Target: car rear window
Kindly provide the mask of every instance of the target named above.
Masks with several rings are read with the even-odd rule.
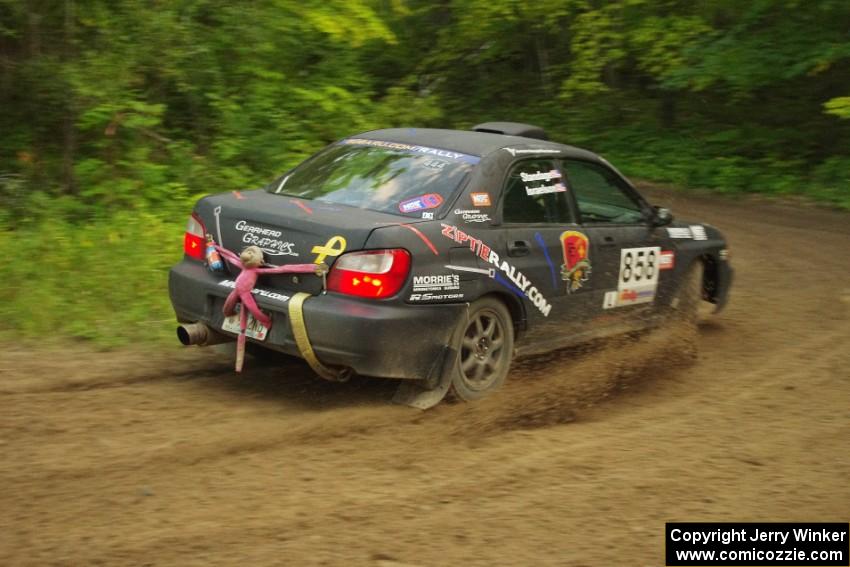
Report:
[[[272,193],[292,196],[412,217],[423,217],[423,213],[437,213],[461,184],[480,158],[450,150],[386,141],[348,138],[323,150],[268,186],[267,190]]]

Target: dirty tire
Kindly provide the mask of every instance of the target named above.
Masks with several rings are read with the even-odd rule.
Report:
[[[701,261],[697,260],[690,265],[684,275],[674,298],[671,303],[671,314],[675,321],[684,323],[691,326],[695,326],[698,322],[700,305],[702,301],[703,275],[703,265]]]
[[[469,316],[460,322],[454,336],[454,341],[458,354],[451,371],[451,393],[457,400],[472,401],[483,398],[503,384],[510,366],[514,345],[513,323],[509,311],[502,302],[494,298],[483,298],[470,305]]]

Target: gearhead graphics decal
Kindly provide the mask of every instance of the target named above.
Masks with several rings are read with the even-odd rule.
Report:
[[[514,293],[528,299],[544,316],[548,316],[551,310],[551,306],[542,294],[525,275],[505,260],[501,260],[498,254],[480,240],[466,233],[455,226],[442,223],[442,235],[459,244],[469,243],[470,250],[477,256],[494,266],[505,274],[506,278],[495,272],[491,277]]]
[[[567,292],[572,293],[580,289],[589,278],[592,270],[589,255],[589,240],[583,233],[575,231],[564,231],[560,237],[563,253],[564,263],[561,267],[561,277],[567,284]]]

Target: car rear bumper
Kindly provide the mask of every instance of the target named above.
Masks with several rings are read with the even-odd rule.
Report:
[[[318,357],[324,364],[348,367],[361,375],[409,379],[428,379],[440,371],[452,332],[466,309],[466,304],[440,305],[411,305],[356,299],[330,293],[309,298],[304,304],[304,317],[309,338]],[[169,295],[178,320],[182,323],[202,322],[221,333],[224,317],[221,311],[224,299],[232,289],[233,277],[225,274],[213,274],[202,264],[185,259],[169,271]],[[294,340],[288,315],[289,292],[264,288],[261,283],[255,290],[255,298],[259,307],[272,317],[273,325],[265,341],[248,340],[268,348],[297,356],[301,356]]]

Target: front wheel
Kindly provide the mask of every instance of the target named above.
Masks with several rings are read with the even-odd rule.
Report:
[[[468,318],[460,322],[453,337],[458,354],[452,369],[451,389],[455,397],[465,401],[471,401],[481,399],[502,385],[507,375],[512,358],[514,341],[514,331],[510,313],[501,301],[490,297],[477,300],[469,307]]]
[[[694,261],[683,276],[676,294],[671,304],[671,310],[674,317],[686,323],[695,325],[699,318],[699,310],[702,299],[703,277],[703,266],[701,261]]]

